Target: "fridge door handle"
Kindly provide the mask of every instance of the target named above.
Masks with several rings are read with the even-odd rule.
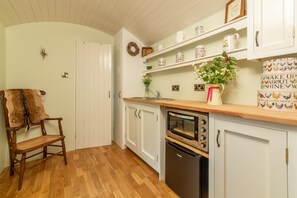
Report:
[[[182,155],[181,155],[177,153],[176,155],[181,158],[182,158]]]

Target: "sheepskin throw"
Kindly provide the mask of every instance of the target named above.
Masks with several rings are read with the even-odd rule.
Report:
[[[4,92],[4,96],[6,99],[6,106],[8,113],[8,119],[10,127],[24,127],[26,126],[28,130],[30,126],[30,125],[38,123],[42,120],[49,117],[45,112],[42,102],[41,94],[39,90],[27,89],[11,89],[9,90],[5,90]]]

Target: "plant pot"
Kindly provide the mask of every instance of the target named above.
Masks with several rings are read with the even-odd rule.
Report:
[[[208,105],[220,105],[224,104],[222,103],[222,99],[221,97],[223,93],[224,89],[224,85],[222,84],[210,84],[208,89],[207,100]]]
[[[145,88],[144,98],[145,97],[149,97],[150,95],[149,89],[147,88]]]
[[[150,66],[146,66],[147,70],[153,69],[152,68],[151,64]]]

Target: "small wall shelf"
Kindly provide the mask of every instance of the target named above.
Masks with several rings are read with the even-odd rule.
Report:
[[[181,63],[176,63],[164,66],[149,70],[143,71],[143,74],[146,74],[158,72],[172,69],[179,68],[187,66],[191,66],[194,64],[198,64],[203,62],[207,62],[213,59],[213,58],[221,55],[221,53],[219,54],[215,54],[207,56],[202,58],[185,61]],[[241,49],[237,49],[230,52],[226,52],[231,56],[234,56],[237,60],[246,59],[247,55],[247,48],[239,48]]]
[[[228,30],[234,29],[238,31],[247,27],[247,18],[246,16],[230,22],[208,31],[200,35],[186,40],[180,43],[167,47],[162,50],[148,55],[142,58],[143,63],[144,63],[149,59],[153,58],[160,55],[174,50],[191,44],[203,39],[211,37],[219,34],[224,32]]]

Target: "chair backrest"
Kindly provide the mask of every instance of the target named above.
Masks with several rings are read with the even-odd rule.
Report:
[[[2,104],[4,112],[5,121],[6,127],[15,127],[22,128],[27,127],[27,129],[32,125],[37,125],[41,122],[39,121],[49,117],[44,110],[42,102],[41,95],[45,95],[44,91],[29,89],[11,89],[7,90],[0,91],[0,96],[2,96]]]

